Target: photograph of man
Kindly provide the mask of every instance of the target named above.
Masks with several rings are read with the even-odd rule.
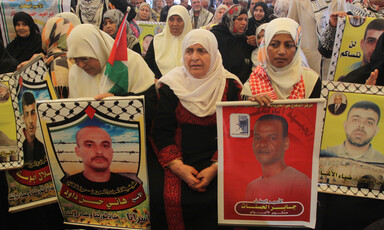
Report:
[[[346,100],[343,100],[344,98],[343,94],[339,93],[333,95],[333,103],[328,105],[328,108],[329,112],[335,115],[338,115],[344,112],[346,108],[346,103],[344,103],[342,102]],[[330,100],[332,100],[331,98]]]
[[[44,145],[36,138],[37,118],[36,103],[34,95],[30,92],[24,92],[21,99],[22,103],[22,118],[25,125],[25,129],[23,130],[25,137],[25,141],[23,142],[24,162],[27,167],[34,165],[35,166],[41,166],[47,164],[45,153]],[[42,159],[46,159],[42,161]]]
[[[140,183],[128,177],[112,172],[110,167],[112,162],[113,156],[112,140],[107,131],[97,126],[87,126],[80,129],[76,134],[76,142],[75,153],[82,161],[84,167],[83,171],[63,178],[62,181],[63,185],[67,186],[73,190],[83,195],[94,196],[114,197],[128,194],[136,189],[140,187]],[[61,192],[63,194],[63,187]]]
[[[320,157],[334,156],[347,158],[359,161],[371,163],[384,163],[384,155],[372,147],[371,141],[376,136],[379,131],[378,125],[381,117],[381,112],[378,105],[370,101],[359,101],[352,105],[348,112],[346,121],[344,121],[344,127],[346,138],[342,144],[330,147],[325,150],[321,150]]]
[[[297,201],[306,204],[310,203],[311,187],[311,181],[308,176],[294,168],[286,164],[285,159],[285,151],[288,150],[290,142],[288,135],[288,122],[284,117],[272,114],[262,115],[255,123],[253,134],[253,151],[256,158],[261,164],[262,171],[262,175],[248,184],[245,193],[245,200],[250,201],[267,199],[270,201],[275,201],[281,199],[285,202],[292,201]]]

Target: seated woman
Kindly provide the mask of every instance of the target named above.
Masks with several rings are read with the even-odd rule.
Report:
[[[300,47],[301,35],[301,27],[294,20],[287,18],[279,18],[270,22],[265,29],[264,45],[263,41],[258,54],[259,60],[262,64],[258,65],[252,73],[248,81],[244,86],[242,94],[248,97],[249,100],[257,101],[259,104],[268,106],[273,100],[282,99],[291,99],[314,98],[320,97],[321,85],[321,81],[317,73],[310,69],[302,66]]]
[[[247,10],[243,8],[239,5],[232,5],[226,12],[223,16],[221,22],[217,25],[212,28],[211,31],[215,36],[218,42],[218,47],[220,52],[223,59],[223,64],[226,69],[237,76],[243,83],[247,81],[252,70],[251,54],[254,48],[254,47],[247,43],[247,39],[245,35],[247,28],[248,21]]]
[[[225,5],[222,4],[218,6],[216,10],[213,18],[211,22],[202,28],[204,29],[211,30],[211,28],[219,23],[221,19],[224,14],[228,9],[229,8]]]
[[[167,18],[166,22],[166,26],[162,33],[156,35],[149,46],[146,54],[145,58],[144,58],[151,70],[155,73],[155,77],[158,79],[167,73],[174,68],[181,65],[182,54],[181,45],[183,40],[185,36],[188,32],[192,30],[192,27],[188,12],[185,7],[179,5],[175,5],[170,8]]]
[[[96,26],[89,24],[83,24],[75,27],[70,34],[67,40],[68,48],[67,57],[73,59],[75,64],[71,68],[69,72],[69,98],[90,97],[95,97],[99,99],[106,96],[134,94],[138,94],[144,92],[154,84],[154,76],[140,55],[127,48],[128,59],[128,63],[124,63],[127,67],[128,76],[120,76],[123,78],[127,78],[128,88],[121,85],[119,81],[114,81],[104,74],[107,64],[108,59],[114,43],[114,39],[106,33],[100,30]],[[114,89],[120,89],[118,92]]]
[[[216,40],[212,33],[203,29],[196,29],[187,34],[182,45],[183,66],[177,67],[158,80],[155,87],[159,87],[158,109],[155,115],[152,135],[158,160],[163,169],[158,173],[155,181],[164,180],[164,184],[160,187],[156,187],[156,194],[164,192],[164,204],[160,203],[151,196],[151,205],[164,205],[167,222],[170,229],[184,229],[187,225],[188,229],[211,229],[217,229],[217,149],[216,110],[216,101],[236,101],[240,99],[241,83],[237,77],[224,69]],[[151,226],[155,229],[163,229],[167,226]],[[164,178],[160,178],[163,174]]]
[[[13,23],[16,34],[16,38],[12,42],[7,45],[6,49],[10,55],[17,59],[19,63],[29,60],[34,54],[42,53],[42,47],[40,31],[38,27],[34,22],[33,18],[28,14],[24,12],[19,12],[14,15],[13,19]]]
[[[149,4],[145,2],[144,2],[140,4],[138,11],[135,18],[136,21],[149,21],[153,22],[156,21],[152,19],[151,8]]]
[[[103,31],[110,35],[113,39],[115,39],[119,28],[121,23],[124,18],[123,14],[120,10],[116,9],[112,9],[105,12],[103,16]],[[133,35],[131,31],[131,27],[127,25],[127,47],[132,50],[138,53],[139,54],[141,54],[141,48],[138,39]]]

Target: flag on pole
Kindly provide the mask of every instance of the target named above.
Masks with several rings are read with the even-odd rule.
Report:
[[[126,13],[119,28],[107,63],[106,69],[104,74],[111,80],[116,84],[108,91],[116,95],[122,95],[128,92],[128,70],[127,61],[128,63],[127,38],[126,32],[127,24],[127,18],[130,8],[128,8]]]

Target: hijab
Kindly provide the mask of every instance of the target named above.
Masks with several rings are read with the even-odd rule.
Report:
[[[256,47],[253,51],[251,57],[253,64],[254,68],[255,67],[259,64],[259,61],[257,59],[259,47]],[[258,27],[257,28],[255,33],[256,39],[258,35],[263,29],[265,32],[265,29],[268,24],[269,23],[265,23],[263,24],[262,24]]]
[[[5,48],[2,41],[0,39],[0,74],[9,73],[7,72],[12,72],[16,71],[18,63],[16,59],[10,55],[6,49]]]
[[[89,24],[82,24],[74,28],[67,39],[68,49],[67,58],[86,57],[91,57],[98,60],[102,69],[101,71],[94,76],[89,75],[82,69],[76,65],[73,65],[70,70],[69,77],[69,83],[70,97],[93,97],[99,94],[109,92],[110,89],[115,86],[115,83],[104,74],[109,56],[113,46],[114,42],[113,38],[93,25]],[[128,62],[123,60],[123,64],[127,66],[128,70],[128,76],[120,76],[128,78],[128,92],[139,93],[147,89],[154,84],[154,75],[139,54],[127,48],[128,58]]]
[[[103,16],[103,21],[107,18],[114,22],[116,25],[116,31],[112,36],[113,39],[115,39],[119,28],[121,24],[124,17],[123,13],[119,10],[117,9],[113,9],[105,12]],[[139,42],[137,38],[132,34],[131,27],[130,27],[127,22],[127,29],[126,27],[127,35],[127,47],[130,49],[132,49],[134,45],[138,44]]]
[[[13,24],[15,28],[17,23],[17,22],[21,21],[25,22],[28,26],[30,30],[30,35],[24,38],[17,35],[16,37],[6,48],[9,53],[18,60],[19,63],[29,60],[33,55],[42,52],[41,35],[38,26],[34,22],[33,18],[28,14],[24,12],[19,12],[14,15],[13,20]]]
[[[63,12],[55,15],[57,16],[55,17],[59,17],[68,19],[73,25],[74,26],[80,25],[81,23],[81,22],[78,16],[75,14],[71,12]]]
[[[277,18],[268,23],[265,32],[264,41],[261,43],[258,54],[258,60],[263,66],[269,78],[276,93],[279,98],[288,98],[292,91],[294,85],[300,82],[303,76],[304,80],[304,85],[309,88],[313,87],[317,80],[317,77],[313,77],[313,71],[303,71],[301,56],[301,50],[300,45],[302,34],[301,28],[297,22],[289,18]],[[278,34],[289,34],[292,38],[293,42],[296,47],[296,52],[291,63],[284,67],[279,68],[272,65],[267,54],[266,49],[269,45],[273,37]],[[307,72],[311,76],[304,76]]]
[[[247,29],[248,25],[247,26],[244,31],[243,33],[238,33],[234,27],[234,22],[238,16],[243,14],[247,15],[247,10],[241,6],[239,5],[232,5],[225,13],[222,18],[221,20],[221,24],[226,26],[229,30],[232,35],[236,36],[240,36],[244,35]]]
[[[137,12],[135,19],[137,21],[153,21],[152,17],[151,8],[149,4],[145,2],[141,3]],[[142,19],[140,16],[140,9],[143,7],[147,7],[149,11],[149,18],[147,19]]]
[[[157,81],[157,87],[159,87],[162,83],[168,85],[179,99],[182,105],[189,111],[197,116],[202,117],[208,116],[214,114],[216,110],[216,102],[221,101],[226,84],[226,78],[232,78],[241,84],[240,80],[234,75],[225,69],[222,63],[221,53],[218,50],[218,44],[213,33],[204,29],[195,29],[188,33],[185,37],[182,44],[182,55],[184,58],[185,50],[189,47],[196,44],[201,44],[207,51],[210,55],[210,66],[205,78],[196,78],[190,74],[183,59],[182,63],[183,66],[176,67]]]
[[[221,19],[218,20],[217,18],[218,14],[218,11],[222,9],[225,9],[226,12],[228,9],[228,7],[226,5],[222,4],[218,6],[216,10],[213,18],[210,24],[215,24],[219,23]]]
[[[252,14],[252,18],[254,18],[256,22],[261,23],[267,22],[268,14],[269,14],[268,9],[268,5],[264,2],[260,2],[262,1],[258,2],[257,2],[252,10],[253,10]],[[264,12],[264,16],[261,20],[257,20],[254,15],[254,13],[255,9],[259,6],[262,7]]]
[[[154,37],[153,43],[155,54],[155,60],[158,67],[162,74],[164,75],[174,68],[183,64],[181,63],[182,55],[182,44],[183,40],[187,33],[192,30],[192,26],[187,9],[183,6],[179,5],[175,5],[170,8],[168,14],[166,22],[166,26],[162,33],[158,34]],[[173,36],[170,31],[168,23],[169,18],[174,15],[178,15],[184,20],[184,26],[182,34],[178,36]]]

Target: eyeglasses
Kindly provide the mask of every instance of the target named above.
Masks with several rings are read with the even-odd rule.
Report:
[[[70,61],[74,64],[79,65],[80,63],[80,62],[84,64],[88,64],[89,60],[90,62],[90,57],[80,57],[76,58],[71,58]]]

